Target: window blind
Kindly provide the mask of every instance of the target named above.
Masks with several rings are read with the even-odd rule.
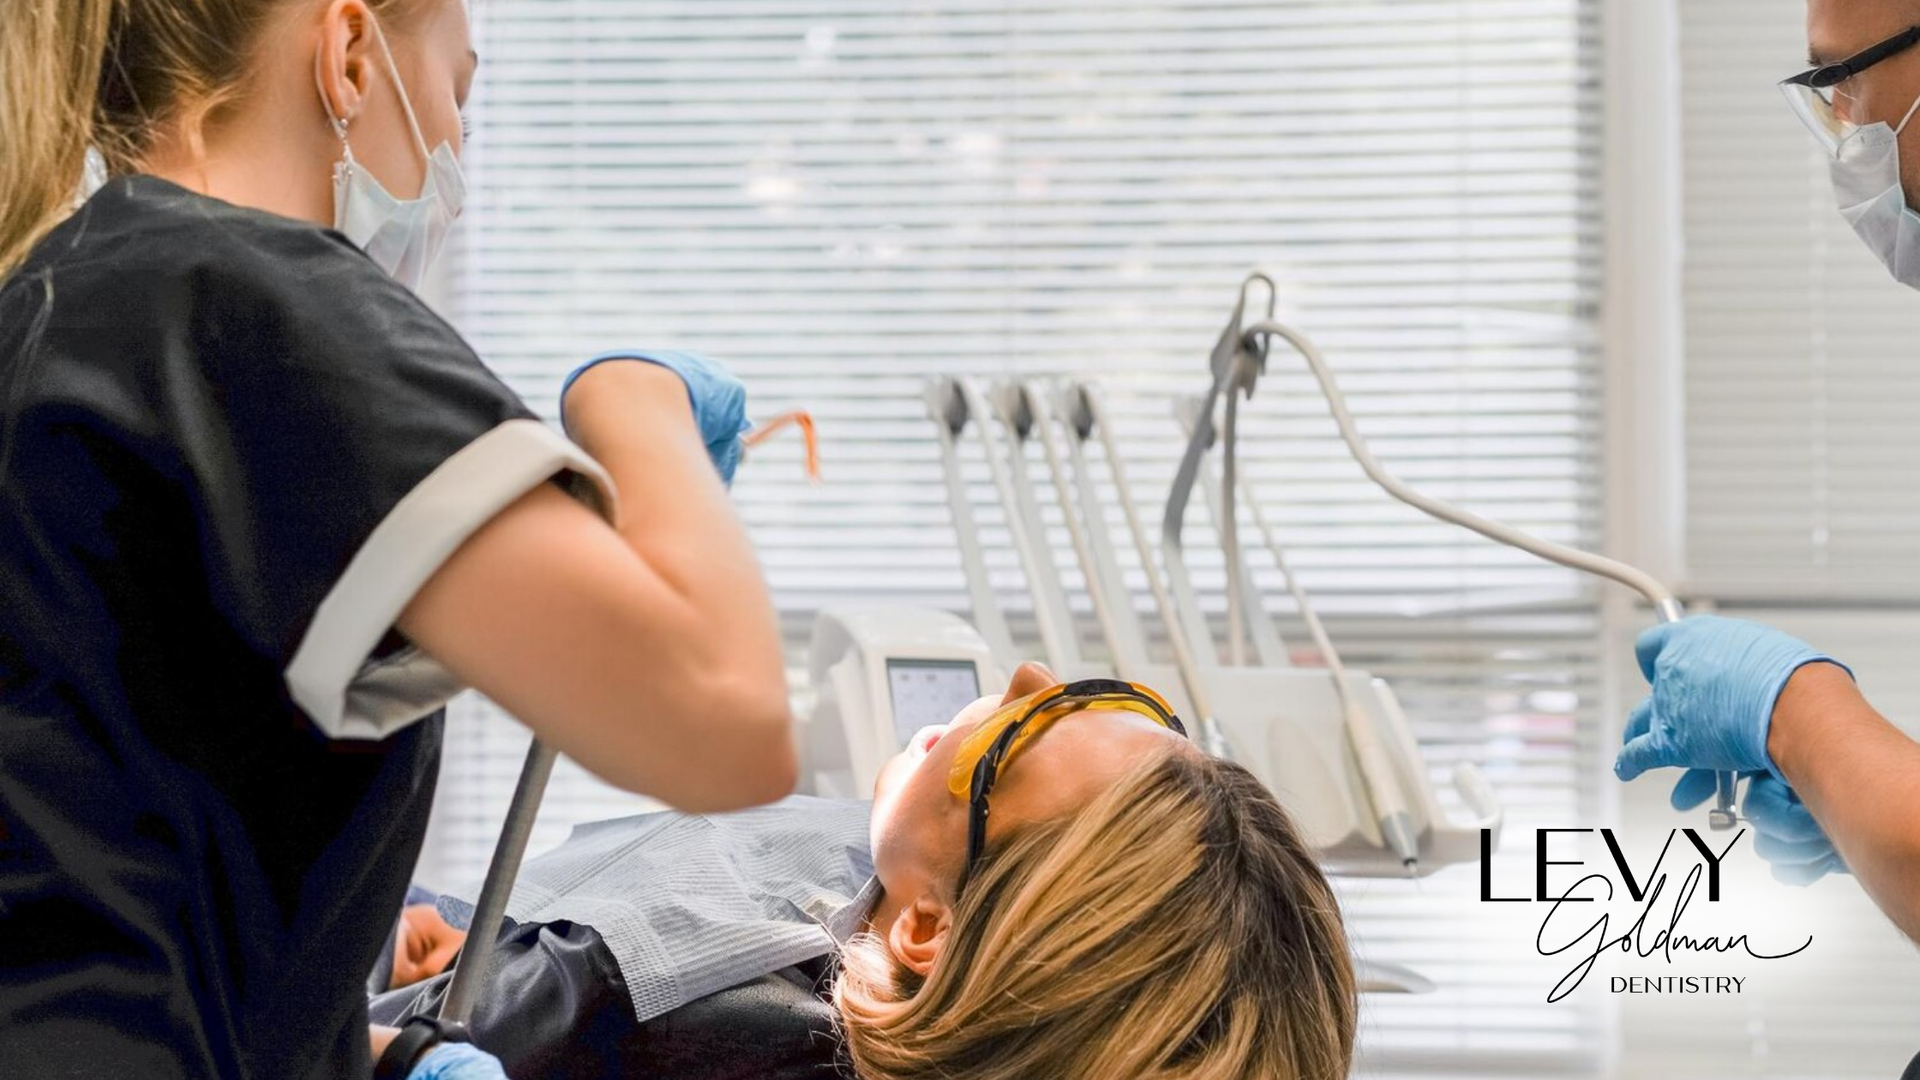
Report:
[[[922,386],[933,375],[1099,378],[1120,421],[1134,497],[1156,518],[1181,447],[1169,399],[1204,389],[1207,356],[1249,269],[1276,277],[1281,316],[1311,333],[1338,367],[1361,425],[1389,466],[1422,488],[1557,539],[1592,545],[1598,534],[1599,117],[1597,0],[1160,0],[1119,4],[1085,0],[518,0],[475,7],[483,71],[474,102],[473,198],[456,247],[448,310],[482,355],[549,415],[562,376],[583,357],[615,347],[690,347],[725,359],[749,384],[757,417],[804,407],[820,422],[826,481],[805,484],[797,445],[777,444],[751,458],[734,493],[764,559],[798,661],[814,611],[865,600],[966,610],[966,594]],[[1508,807],[1514,832],[1588,818],[1595,795],[1585,773],[1599,720],[1600,642],[1589,584],[1394,506],[1352,466],[1299,364],[1280,352],[1246,422],[1246,467],[1350,660],[1395,680],[1439,774],[1461,759],[1482,763]],[[1422,882],[1343,885],[1362,950],[1425,969],[1444,985],[1432,998],[1367,1002],[1366,1061],[1372,1073],[1589,1075],[1602,1032],[1596,1009],[1543,1003],[1545,983],[1473,957],[1504,932],[1476,901],[1471,868]],[[422,873],[446,882],[476,878],[489,853],[526,737],[482,700],[457,705],[434,832]],[[571,821],[628,811],[633,802],[570,771],[556,780],[535,844],[558,841]],[[981,516],[1003,604],[1023,626],[1026,586],[996,515]],[[1204,514],[1196,509],[1189,534],[1200,592],[1219,597],[1224,576]],[[1071,547],[1056,514],[1050,539],[1076,596]],[[1256,551],[1256,578],[1284,615],[1281,583]],[[982,462],[968,461],[978,511],[992,498]]]
[[[1758,600],[1920,600],[1920,427],[1919,296],[1895,283],[1838,215],[1823,156],[1774,86],[1806,66],[1805,9],[1800,0],[1683,0],[1681,11],[1686,236],[1685,292],[1690,562],[1694,588],[1705,595]]]

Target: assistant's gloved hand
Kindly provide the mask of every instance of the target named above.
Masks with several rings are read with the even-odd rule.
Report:
[[[498,1059],[470,1044],[458,1043],[445,1043],[433,1049],[417,1063],[407,1080],[508,1080],[503,1065]]]
[[[1744,816],[1755,832],[1755,852],[1771,864],[1775,878],[1783,883],[1806,886],[1831,873],[1851,873],[1833,844],[1791,787],[1769,773],[1752,774],[1742,806]],[[1692,770],[1684,775],[1674,789],[1671,800],[1675,810],[1690,812],[1712,799],[1717,791],[1716,774],[1709,770]]]
[[[561,397],[563,415],[566,395],[582,375],[603,363],[621,361],[650,363],[673,371],[686,384],[698,428],[709,454],[725,483],[731,485],[744,449],[741,437],[752,428],[746,417],[746,392],[742,383],[715,361],[693,353],[653,350],[629,350],[604,354],[588,361],[569,375],[563,386]]]
[[[1625,732],[1626,745],[1616,759],[1615,774],[1627,782],[1649,770],[1663,767],[1768,773],[1784,782],[1766,750],[1775,702],[1793,674],[1808,663],[1835,662],[1788,635],[1756,623],[1717,617],[1697,617],[1649,630],[1636,644],[1640,666],[1652,687],[1652,695],[1633,712]]]

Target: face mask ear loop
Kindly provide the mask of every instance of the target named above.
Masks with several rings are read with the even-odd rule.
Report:
[[[426,143],[423,133],[418,124],[416,115],[395,60],[377,18],[372,23],[374,35],[383,55],[386,67],[400,97],[403,110],[418,148],[422,154],[423,162],[431,173],[432,153]]]
[[[1920,112],[1920,97],[1916,97],[1915,101],[1901,121],[1899,125],[1895,127],[1894,132],[1896,136],[1900,135],[1911,120],[1915,116],[1916,112]]]

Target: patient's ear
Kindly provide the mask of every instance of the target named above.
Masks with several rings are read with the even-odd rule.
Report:
[[[932,897],[923,897],[901,910],[887,931],[889,950],[898,961],[923,978],[928,976],[935,962],[945,946],[952,921],[952,910],[944,903]]]

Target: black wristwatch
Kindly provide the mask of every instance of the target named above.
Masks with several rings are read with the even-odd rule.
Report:
[[[471,1043],[471,1037],[465,1025],[432,1017],[416,1016],[407,1021],[379,1059],[374,1071],[374,1080],[406,1080],[420,1060],[435,1047],[445,1043]]]

